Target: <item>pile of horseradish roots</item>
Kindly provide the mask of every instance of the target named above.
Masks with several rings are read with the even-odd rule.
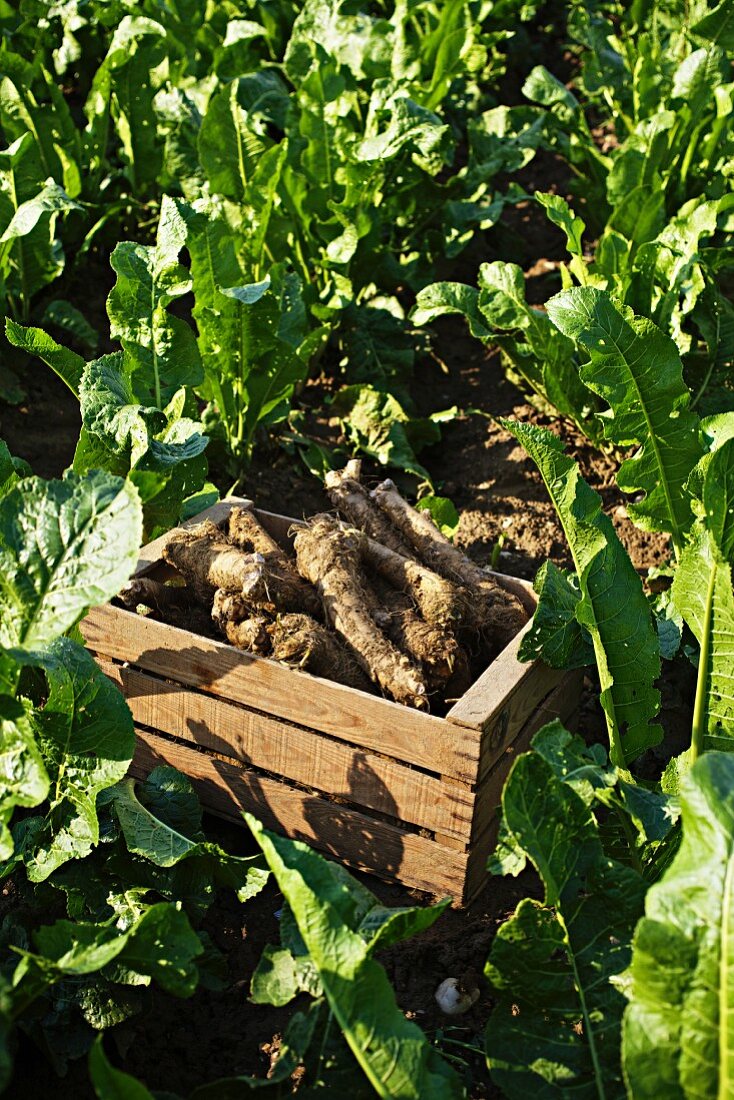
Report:
[[[210,521],[171,532],[162,555],[185,583],[161,583],[143,576],[130,582],[120,595],[125,605],[195,631],[211,633],[211,625],[234,646],[366,691],[378,691],[402,704],[421,709],[439,709],[461,696],[476,676],[522,627],[529,616],[522,603],[442,535],[427,512],[413,509],[389,479],[370,492],[361,482],[359,462],[353,460],[344,470],[327,475],[327,492],[341,517],[322,513],[294,527],[292,553],[273,539],[250,510],[234,507],[223,531]]]

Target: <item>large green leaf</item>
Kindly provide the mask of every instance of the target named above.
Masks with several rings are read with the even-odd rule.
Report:
[[[585,483],[574,460],[567,456],[559,439],[549,431],[513,421],[502,421],[503,426],[522,444],[539,469],[565,531],[575,565],[581,597],[575,614],[579,624],[587,630],[592,640],[601,686],[601,702],[606,715],[612,761],[620,767],[662,738],[660,726],[650,724],[658,710],[659,692],[652,686],[660,673],[659,644],[651,613],[640,580],[609,519],[602,510],[600,497]]]
[[[581,598],[577,577],[561,570],[548,560],[540,569],[534,581],[534,588],[538,598],[538,604],[530,628],[523,638],[519,654],[521,660],[525,661],[539,658],[552,667],[561,668],[584,667],[594,663],[594,649],[587,631],[580,624],[577,617],[578,606]]]
[[[393,395],[369,385],[352,385],[341,388],[331,407],[341,419],[348,439],[356,451],[361,452],[383,465],[406,470],[430,482],[430,475],[416,457],[422,447],[438,442],[441,437],[438,419],[411,417]]]
[[[0,860],[9,860],[13,853],[13,841],[8,826],[15,807],[33,807],[39,805],[48,794],[50,782],[44,761],[35,739],[31,718],[31,704],[26,700],[20,700],[7,695],[0,695],[0,796]]]
[[[127,172],[135,193],[143,192],[153,184],[162,167],[162,143],[158,137],[156,116],[153,101],[157,86],[154,72],[166,54],[166,31],[161,24],[144,16],[125,16],[116,28],[106,57],[95,78],[95,98],[89,105],[89,113],[93,121],[97,118],[105,119],[107,109],[111,111],[127,162]],[[93,152],[103,154],[102,142],[99,138]]]
[[[200,161],[213,191],[239,203],[243,202],[249,193],[260,159],[272,143],[264,135],[260,117],[264,110],[267,115],[268,100],[275,97],[285,101],[287,91],[276,73],[267,71],[231,81],[212,96],[200,129],[198,145]]]
[[[153,1094],[140,1082],[130,1075],[113,1067],[105,1056],[101,1034],[90,1048],[88,1060],[90,1078],[98,1100],[154,1100]]]
[[[620,446],[639,445],[637,454],[623,462],[616,477],[623,492],[645,494],[642,501],[627,504],[629,513],[641,527],[670,532],[679,548],[692,521],[691,505],[684,483],[703,452],[699,418],[689,410],[690,394],[683,380],[680,357],[673,341],[646,318],[638,317],[616,303],[607,293],[588,286],[562,292],[548,302],[548,313],[557,328],[587,349],[590,360],[579,368],[584,383],[607,402],[611,410],[603,416],[606,438]]]
[[[734,500],[734,438],[721,444],[702,464],[705,468],[701,498],[702,518],[696,525],[678,564],[672,590],[675,604],[699,642],[700,650],[693,737],[694,757],[704,748],[731,750],[734,736],[734,594],[732,590],[731,564],[734,559],[734,522],[732,508]]]
[[[635,871],[608,858],[601,843],[598,826],[587,800],[537,751],[521,756],[513,766],[502,796],[503,828],[513,845],[534,864],[544,884],[544,900],[524,899],[511,919],[501,926],[493,944],[485,973],[496,990],[497,1003],[486,1029],[486,1048],[492,1078],[507,1098],[522,1100],[529,1096],[623,1098],[619,1041],[624,999],[610,981],[627,967],[634,926],[643,909],[644,883]],[[574,758],[564,766],[567,774],[577,764]]]
[[[625,1014],[623,1032],[623,1063],[629,1094],[635,1100],[692,1100],[705,1097],[729,1098],[734,1094],[734,813],[734,757],[712,751],[699,758],[683,781],[680,797],[682,811],[683,837],[679,852],[660,883],[649,889],[643,918],[637,926],[626,990],[630,1003]]]
[[[28,132],[33,138],[44,177],[51,177],[75,198],[81,189],[80,165],[81,142],[68,105],[56,82],[44,68],[40,71],[18,54],[5,49],[0,60],[0,117],[5,140],[10,144]],[[33,90],[42,87],[41,96],[51,101],[39,104]]]
[[[54,227],[58,213],[79,207],[43,170],[38,148],[30,133],[25,133],[0,153],[0,230],[0,280],[18,301],[22,313],[27,313],[32,295],[56,277],[63,268],[64,259],[61,250],[54,246]]]
[[[185,861],[187,867],[181,868],[190,891],[196,883],[203,889],[213,883],[234,889],[242,901],[258,892],[268,878],[260,858],[233,856],[216,844],[204,840],[201,830],[201,813],[198,800],[188,779],[170,768],[157,768],[136,790],[135,781],[128,779],[118,784],[111,797],[128,851],[144,858],[161,868],[173,868]]]
[[[728,52],[734,51],[734,3],[730,0],[722,0],[719,4],[696,23],[691,29],[692,34],[704,39]]]
[[[0,644],[8,648],[39,649],[49,644],[76,623],[88,607],[104,603],[115,596],[134,568],[142,534],[142,510],[136,490],[128,483],[98,470],[84,478],[68,472],[63,480],[46,482],[36,477],[24,479],[0,501]]]
[[[33,659],[44,668],[48,684],[47,700],[33,715],[37,743],[50,778],[49,806],[42,824],[27,833],[33,842],[22,853],[31,881],[42,881],[67,860],[84,858],[100,840],[96,801],[99,792],[117,783],[127,772],[134,751],[134,728],[131,714],[120,692],[100,670],[88,652],[67,638],[59,638]]]
[[[60,345],[40,328],[21,325],[6,317],[5,332],[9,342],[13,345],[41,359],[64,381],[74,395],[78,397],[83,372],[86,364],[82,356]]]
[[[111,337],[119,339],[125,352],[127,369],[135,375],[135,388],[147,387],[155,406],[160,410],[181,386],[193,386],[202,382],[203,374],[194,332],[186,321],[169,313],[166,307],[191,290],[191,276],[179,262],[179,255],[186,242],[187,228],[173,201],[164,195],[155,246],[146,246],[129,242],[120,242],[112,253],[111,262],[118,278],[107,300]]]
[[[594,436],[593,422],[588,419],[595,400],[580,380],[573,343],[551,324],[546,313],[529,305],[526,299],[524,274],[518,264],[497,262],[481,264],[477,290],[453,283],[437,283],[419,292],[412,319],[420,324],[447,313],[463,313],[466,317],[472,334],[488,345],[498,345],[509,363],[511,376],[525,389],[534,392],[561,412],[577,421],[587,434]]]
[[[345,873],[300,842],[289,841],[264,829],[253,816],[245,816],[294,915],[308,952],[320,975],[327,1000],[355,1058],[378,1095],[391,1100],[448,1100],[466,1095],[459,1077],[440,1057],[416,1025],[406,1019],[396,1005],[385,971],[370,955],[379,938],[372,935],[368,941],[360,933],[360,924],[376,901],[366,890],[347,883]]]
[[[82,473],[101,467],[117,474],[128,475],[138,491],[143,504],[146,538],[151,538],[178,522],[185,499],[201,490],[206,478],[207,464],[204,454],[209,439],[201,433],[201,424],[183,415],[189,396],[185,388],[178,390],[164,409],[141,403],[134,387],[136,375],[128,373],[125,353],[113,353],[86,364],[80,388],[80,404],[83,426],[74,456],[74,471]],[[146,386],[142,386],[144,400],[150,400]]]
[[[95,973],[112,963],[128,972],[131,982],[146,984],[152,979],[168,992],[181,997],[190,996],[196,987],[198,975],[195,959],[203,953],[202,943],[178,904],[159,902],[148,907],[128,928],[121,930],[113,922],[91,923],[62,920],[36,930],[33,936],[35,952],[23,952],[14,976],[14,983],[22,996],[24,983],[41,989],[66,978],[76,978]]]

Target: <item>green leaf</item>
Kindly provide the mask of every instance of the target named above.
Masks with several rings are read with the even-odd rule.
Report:
[[[74,395],[78,397],[82,377],[86,364],[84,359],[76,353],[60,345],[40,328],[24,326],[6,316],[5,325],[5,332],[9,342],[13,345],[41,359],[62,379]]]
[[[39,805],[47,796],[51,784],[42,755],[36,743],[31,718],[31,705],[28,700],[16,699],[7,695],[0,695],[0,796],[0,860],[9,860],[13,853],[13,842],[8,826],[13,810],[17,807],[29,808]]]
[[[54,228],[57,214],[77,206],[53,180],[48,180],[39,153],[39,147],[27,131],[0,153],[0,227],[4,231],[0,237],[0,288],[4,294],[6,287],[18,299],[22,310],[28,311],[32,295],[60,274],[64,261],[63,252],[54,245]]]
[[[677,855],[661,881],[648,890],[644,916],[637,927],[626,989],[630,1002],[625,1014],[623,1033],[623,1063],[630,1096],[638,1100],[656,1100],[663,1095],[672,1099],[711,1096],[725,1097],[731,1095],[734,1070],[731,1037],[734,1002],[731,955],[734,869],[734,757],[712,751],[699,758],[683,781],[680,796],[684,837]]]
[[[535,191],[535,199],[546,211],[548,218],[564,232],[566,237],[568,250],[574,256],[583,257],[583,244],[582,237],[586,226],[583,220],[574,214],[565,199],[556,194]]]
[[[415,163],[431,174],[437,173],[448,158],[450,128],[439,116],[418,104],[402,91],[380,95],[377,89],[372,98],[365,128],[365,135],[357,150],[357,156],[360,161],[388,161],[404,151],[409,151]]]
[[[85,858],[99,841],[99,825],[96,806],[97,795],[123,778],[132,759],[135,741],[132,717],[123,696],[98,667],[89,653],[68,638],[60,638],[35,656],[32,662],[43,667],[48,683],[48,695],[44,705],[32,714],[38,743],[51,781],[50,802],[43,829],[33,833],[33,848],[26,847],[23,854],[30,880],[37,882],[44,880],[67,860]]]
[[[88,107],[93,125],[92,157],[104,155],[104,145],[96,129],[105,134],[105,112],[111,110],[127,163],[127,172],[135,193],[144,192],[156,179],[162,167],[162,144],[158,138],[156,117],[153,102],[158,85],[153,73],[166,54],[166,30],[160,23],[143,16],[125,16],[116,28],[106,57],[96,75]]]
[[[616,481],[624,492],[646,494],[641,502],[628,504],[629,516],[646,529],[670,532],[679,548],[693,517],[684,484],[703,451],[698,417],[689,410],[690,395],[682,376],[682,366],[675,344],[648,319],[634,316],[631,311],[617,305],[610,295],[591,287],[579,287],[558,294],[546,304],[550,318],[563,334],[581,344],[589,353],[589,362],[580,366],[582,381],[608,403],[611,411],[603,415],[605,437],[620,446],[638,445],[638,452],[621,464]]]
[[[165,429],[166,416],[157,406],[143,405],[137,400],[129,374],[125,371],[122,353],[117,352],[92,361],[86,365],[79,392],[81,416],[85,429],[92,434],[98,436],[113,453],[127,457],[130,465],[134,466],[138,460],[149,448],[151,436]]]
[[[359,921],[364,918],[365,892],[345,889],[345,873],[299,842],[290,841],[267,831],[249,814],[244,816],[260,845],[280,887],[293,912],[310,957],[319,971],[327,1000],[351,1050],[376,1093],[391,1100],[426,1099],[446,1100],[465,1095],[461,1081],[430,1045],[418,1027],[406,1019],[398,1008],[383,968],[370,957],[371,946],[359,933]]]
[[[437,282],[419,291],[416,297],[416,304],[410,315],[412,321],[418,325],[424,325],[431,322],[440,316],[451,314],[459,314],[465,316],[472,335],[484,341],[492,340],[493,329],[489,327],[479,307],[479,290],[460,283]]]
[[[659,692],[652,686],[660,673],[659,644],[651,613],[640,580],[609,519],[602,511],[600,498],[581,477],[577,464],[565,454],[562,443],[550,431],[504,419],[501,423],[519,441],[537,465],[564,528],[574,562],[581,595],[576,614],[578,622],[591,636],[602,689],[600,699],[606,715],[612,762],[621,767],[662,738],[660,726],[649,724],[659,709]]]
[[[83,428],[74,458],[74,469],[81,473],[102,466],[115,472],[129,475],[143,502],[146,535],[150,539],[161,529],[167,529],[178,520],[184,501],[199,490],[205,482],[207,465],[203,454],[209,440],[200,432],[201,424],[181,415],[186,401],[186,389],[178,390],[164,410],[139,402],[133,386],[134,376],[127,374],[124,355],[117,353],[93,361],[86,365],[80,389],[80,404]]]
[[[428,472],[417,460],[416,455],[422,447],[440,441],[440,427],[429,419],[411,418],[394,396],[367,385],[355,385],[341,388],[332,405],[334,411],[341,419],[348,438],[355,449],[364,453],[383,465],[405,470],[431,482]]]
[[[731,749],[734,735],[734,682],[731,639],[734,635],[734,594],[732,590],[731,562],[734,558],[734,521],[732,517],[732,502],[734,495],[734,438],[721,444],[706,460],[702,495],[703,517],[696,525],[678,564],[672,590],[674,603],[699,642],[700,650],[693,737],[694,753],[704,748]]]
[[[36,954],[21,951],[21,961],[16,969],[13,982],[22,989],[22,983],[49,985],[69,977],[75,978],[96,973],[113,962],[125,971],[128,984],[147,984],[153,979],[166,991],[176,996],[187,997],[194,992],[198,979],[198,971],[194,960],[203,953],[203,946],[178,903],[159,902],[148,907],[131,926],[121,931],[113,924],[60,920],[49,926],[43,926],[32,933]]]
[[[65,299],[54,299],[45,308],[41,323],[54,325],[66,332],[80,344],[92,351],[96,351],[99,341],[99,335],[86,319],[81,311]]]
[[[216,844],[204,841],[200,826],[200,808],[189,779],[171,769],[158,768],[136,793],[135,780],[129,779],[120,782],[112,793],[112,801],[128,851],[144,858],[161,868],[173,868],[185,861],[187,865],[182,872],[190,885],[195,882],[204,890],[211,882],[233,889],[243,901],[260,891],[266,879],[260,858],[232,856]]]
[[[459,515],[452,501],[448,498],[437,496],[431,493],[421,498],[416,505],[417,510],[429,512],[435,524],[445,537],[452,538],[457,532],[460,520]]]
[[[697,37],[702,38],[730,54],[734,48],[734,3],[730,0],[722,0],[717,6],[711,10],[691,28],[691,33]]]
[[[277,73],[266,71],[255,75],[233,80],[212,96],[199,133],[198,147],[200,161],[213,191],[237,203],[245,202],[260,159],[272,143],[262,135],[263,127],[258,117],[263,108],[267,108],[268,99],[274,96],[286,97],[286,90]]]
[[[155,246],[146,246],[129,242],[120,242],[112,253],[111,264],[118,277],[107,302],[111,336],[120,340],[125,353],[126,369],[133,374],[136,391],[146,386],[155,407],[161,409],[180,387],[198,385],[204,378],[194,332],[186,321],[169,313],[167,307],[191,290],[191,275],[179,262],[179,255],[186,242],[187,228],[173,200],[164,195]]]
[[[525,1100],[526,1096],[623,1098],[625,1094],[621,1076],[619,1041],[624,999],[609,980],[622,972],[629,961],[632,932],[643,907],[644,885],[638,873],[608,858],[600,840],[598,826],[589,806],[538,752],[522,755],[513,766],[502,796],[503,824],[514,845],[531,859],[543,880],[544,900],[523,899],[513,917],[500,928],[491,950],[485,973],[495,990],[496,1006],[486,1028],[486,1050],[493,1081],[510,1100]]]
[[[17,484],[21,477],[17,467],[21,460],[14,460],[7,446],[4,441],[0,440],[0,497],[4,496]],[[31,474],[30,467],[25,473]]]
[[[594,647],[587,630],[581,626],[577,618],[581,596],[577,577],[573,574],[562,571],[548,560],[540,569],[534,581],[534,589],[538,596],[538,604],[529,629],[523,638],[519,653],[520,659],[524,661],[540,659],[550,666],[557,668],[576,668],[585,667],[594,663]]]
[[[258,1004],[269,1004],[277,1007],[281,1007],[291,1002],[301,992],[307,992],[312,996],[322,996],[321,984],[318,974],[308,956],[297,957],[287,948],[267,945],[253,975],[251,985],[251,1002]]]
[[[133,486],[98,470],[85,478],[67,472],[63,480],[45,482],[38,477],[24,479],[0,501],[0,646],[30,650],[43,648],[72,627],[89,607],[105,603],[116,595],[135,567],[142,531],[141,505]]]
[[[114,1068],[108,1061],[103,1048],[103,1038],[100,1034],[89,1050],[88,1063],[90,1078],[98,1100],[153,1100],[153,1094],[139,1081],[130,1075]]]
[[[45,178],[51,177],[61,184],[75,197],[79,194],[81,183],[79,168],[81,142],[67,103],[53,78],[40,66],[33,66],[18,54],[5,49],[0,64],[0,115],[5,141],[12,143],[27,133],[32,135],[41,171]],[[40,92],[42,99],[51,101],[39,103],[34,92]]]
[[[70,199],[63,189],[52,180],[48,180],[39,193],[18,206],[0,238],[0,255],[2,255],[2,246],[10,243],[17,238],[28,236],[36,227],[43,217],[65,211],[83,209],[74,200]]]

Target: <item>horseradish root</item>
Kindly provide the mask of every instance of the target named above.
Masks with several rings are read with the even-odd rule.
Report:
[[[247,553],[232,545],[217,527],[208,520],[196,527],[176,531],[164,547],[163,557],[182,574],[201,602],[211,603],[216,589],[240,595],[249,606],[270,611],[303,611],[305,603],[316,614],[320,613],[320,604],[316,595],[292,569],[282,567],[276,556],[257,553]]]
[[[261,555],[264,560],[263,574],[265,589],[255,587],[247,593],[247,598],[261,606],[271,605],[280,610],[305,613],[318,619],[322,618],[321,604],[316,592],[298,573],[295,567],[278,544],[263,527],[250,510],[234,508],[229,516],[228,531],[230,541],[242,550],[251,550]]]
[[[280,559],[287,568],[290,564],[280,546],[265,529],[250,509],[243,509],[236,507],[230,511],[227,528],[228,536],[231,542],[242,550],[259,552],[264,555],[273,554]]]
[[[163,550],[163,558],[181,574],[202,603],[211,603],[215,589],[231,592],[242,592],[247,583],[252,583],[253,572],[257,573],[262,564],[262,557],[245,553],[233,546],[211,520],[207,520],[194,527],[173,531]]]
[[[351,460],[342,471],[329,471],[325,478],[325,484],[330,500],[346,520],[382,545],[406,557],[413,557],[410,548],[371,497],[369,492],[359,481],[361,466],[360,460]]]
[[[475,606],[477,626],[482,630],[489,629],[499,645],[504,646],[515,636],[529,618],[527,612],[518,598],[504,589],[480,567],[455,546],[438,530],[428,513],[416,510],[400,495],[392,481],[387,479],[371,493],[375,501],[424,563],[440,575],[471,590],[480,600]]]
[[[422,709],[427,707],[425,680],[416,666],[387,639],[374,622],[360,567],[360,544],[366,537],[351,529],[344,529],[331,516],[318,516],[296,534],[295,545],[298,569],[319,591],[327,619],[341,639],[349,646],[361,666],[383,689],[399,702]]]
[[[461,648],[456,638],[446,630],[424,621],[414,609],[411,600],[406,594],[394,590],[383,584],[378,586],[378,603],[373,615],[374,620],[396,646],[406,653],[421,668],[431,693],[441,691],[453,676],[456,665],[461,657]]]
[[[342,472],[332,472],[327,479],[328,493],[344,518],[323,514],[295,528],[294,550],[284,541],[279,543],[252,510],[233,507],[228,515],[225,532],[208,519],[193,527],[173,530],[164,544],[163,559],[177,570],[186,586],[165,585],[149,577],[135,578],[119,594],[125,605],[175,626],[211,637],[222,636],[231,644],[258,657],[267,657],[363,691],[380,691],[398,702],[418,709],[445,708],[462,696],[495,654],[523,624],[527,616],[520,601],[444,539],[428,518],[410,507],[388,481],[369,494],[360,481],[360,464],[352,460]]]
[[[351,687],[368,691],[372,690],[372,684],[350,653],[337,637],[324,626],[305,614],[291,614],[278,617],[270,629],[272,644],[272,656],[276,659],[310,672],[315,675],[333,680]]]
[[[466,621],[471,612],[470,603],[465,593],[455,585],[412,558],[406,558],[370,538],[363,538],[360,544],[361,553],[365,563],[394,587],[411,596],[425,621],[448,630],[459,626]]]

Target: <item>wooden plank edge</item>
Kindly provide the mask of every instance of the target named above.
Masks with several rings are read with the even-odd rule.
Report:
[[[391,881],[399,881],[430,894],[452,895],[455,899],[463,894],[468,856],[414,833],[407,832],[336,803],[300,791],[285,784],[250,773],[237,766],[136,728],[137,743],[132,774],[146,774],[163,761],[188,774],[204,805],[240,821],[239,810],[246,809],[256,815],[267,827],[306,842],[324,851],[332,858]]]
[[[171,690],[172,684],[132,667],[119,665],[97,655],[98,666],[120,688],[127,701],[136,724],[179,739],[243,765],[351,802],[356,805],[453,838],[447,846],[468,842],[475,800],[474,791],[467,785],[437,777],[341,741],[191,689]]]
[[[470,784],[476,780],[479,757],[479,740],[470,729],[447,727],[445,720],[357,690],[239,650],[225,643],[156,621],[108,604],[90,611],[79,625],[89,650],[102,656],[130,663],[162,677],[253,708],[398,759]]]
[[[532,622],[528,622],[488,666],[462,697],[450,709],[446,717],[448,722],[478,730],[484,729],[502,708],[509,697],[537,672],[540,661],[520,662],[518,655],[524,637],[530,628]]]
[[[480,788],[477,797],[477,813],[475,819],[474,834],[470,843],[465,893],[463,904],[471,904],[487,883],[486,862],[496,843],[500,817],[499,811],[502,789],[511,768],[518,756],[529,750],[532,739],[542,727],[558,717],[563,722],[577,713],[577,693],[574,688],[575,683],[583,681],[583,670],[570,670],[537,710]]]

